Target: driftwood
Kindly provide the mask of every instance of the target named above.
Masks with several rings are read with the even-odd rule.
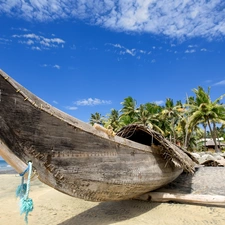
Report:
[[[223,165],[221,162],[214,160],[208,160],[202,163],[201,164],[201,165],[209,167],[224,167],[224,163]]]
[[[219,167],[197,167],[194,175],[183,173],[173,182],[155,191],[147,193],[138,197],[137,199],[146,201],[161,202],[174,202],[194,204],[210,205],[221,206],[225,206],[225,168]]]
[[[155,202],[173,202],[186,203],[193,204],[210,205],[221,206],[225,206],[225,196],[217,195],[209,195],[189,194],[171,193],[163,192],[159,192],[155,191],[157,192],[152,192],[139,197],[138,199],[141,200],[149,200]]]

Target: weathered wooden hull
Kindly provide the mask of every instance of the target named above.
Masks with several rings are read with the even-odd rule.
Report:
[[[145,194],[138,197],[137,199],[141,200],[157,202],[168,202],[170,201],[182,203],[196,204],[207,205],[221,206],[225,206],[225,167],[209,167],[201,166],[197,168],[196,173],[192,174],[182,173],[177,179],[161,188],[151,192]]]
[[[2,145],[21,160],[26,163],[31,160],[40,180],[50,186],[60,191],[69,195],[87,200],[96,201],[119,200],[132,198],[149,191],[154,190],[174,180],[183,170],[166,161],[149,146],[144,145],[119,137],[108,136],[108,135],[95,129],[91,126],[70,116],[51,106],[28,91],[2,71],[0,71],[0,149]]]

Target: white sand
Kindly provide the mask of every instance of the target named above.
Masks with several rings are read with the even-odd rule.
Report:
[[[28,221],[29,225],[105,225],[109,225],[113,224],[120,225],[144,225],[148,224],[157,225],[162,225],[166,224],[171,225],[184,225],[182,224],[193,225],[214,224],[221,225],[225,225],[225,208],[219,207],[211,207],[183,204],[153,203],[134,200],[114,202],[104,202],[100,203],[92,202],[88,202],[83,200],[70,197],[46,186],[37,180],[31,183],[30,199],[32,197],[34,204],[34,210],[29,214]],[[15,225],[25,225],[24,219],[24,215],[21,216],[19,212],[19,201],[15,196],[15,191],[20,182],[20,177],[10,174],[0,175],[0,207],[1,211],[0,216],[0,224]]]

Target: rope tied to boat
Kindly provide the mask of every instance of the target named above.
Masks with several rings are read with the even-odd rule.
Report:
[[[23,172],[19,174],[22,178],[21,183],[17,188],[16,193],[16,197],[20,197],[20,212],[21,216],[24,212],[25,216],[25,220],[27,224],[28,222],[28,216],[29,212],[33,211],[33,201],[30,197],[29,199],[30,183],[32,171],[32,162],[29,162],[27,167]],[[28,176],[27,183],[24,183],[24,176],[28,171]]]

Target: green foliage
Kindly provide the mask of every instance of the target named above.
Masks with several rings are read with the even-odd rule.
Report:
[[[141,124],[152,129],[156,130],[175,143],[179,144],[188,149],[197,149],[199,145],[197,144],[199,139],[211,136],[215,141],[217,136],[225,138],[225,105],[221,103],[221,101],[225,95],[225,94],[221,96],[214,101],[211,101],[210,94],[210,88],[206,91],[200,86],[192,91],[196,95],[194,96],[187,97],[186,101],[183,105],[182,100],[178,100],[175,105],[173,99],[167,98],[164,106],[160,106],[154,103],[147,102],[138,106],[136,100],[130,96],[124,99],[121,103],[122,107],[120,110],[112,109],[110,113],[106,117],[102,117],[100,113],[91,114],[90,122],[93,126],[94,123],[102,124],[107,128],[111,128],[116,132],[124,126],[131,124]],[[208,126],[209,131],[206,130]]]
[[[212,126],[213,124],[214,128],[216,123],[225,124],[225,106],[224,104],[220,104],[220,102],[225,95],[223,95],[218,98],[214,101],[212,102],[210,98],[210,89],[208,89],[208,92],[205,92],[203,88],[199,86],[198,89],[193,89],[193,93],[194,92],[196,97],[194,102],[188,104],[188,105],[189,114],[191,115],[189,121],[188,125],[190,129],[192,129],[197,125],[203,122],[204,126],[208,125],[210,132],[215,144],[215,151],[219,151],[216,140],[217,137],[216,132],[213,131]]]
[[[101,115],[101,114],[97,112],[93,114],[92,113],[89,121],[89,122],[92,126],[93,125],[96,123],[102,125],[104,125],[105,121],[105,120]]]
[[[114,129],[112,130],[117,131],[119,128],[120,130],[121,125],[120,127],[119,117],[119,113],[118,110],[114,109],[111,109],[111,113],[107,115],[107,117],[106,121],[104,125],[104,127]]]

